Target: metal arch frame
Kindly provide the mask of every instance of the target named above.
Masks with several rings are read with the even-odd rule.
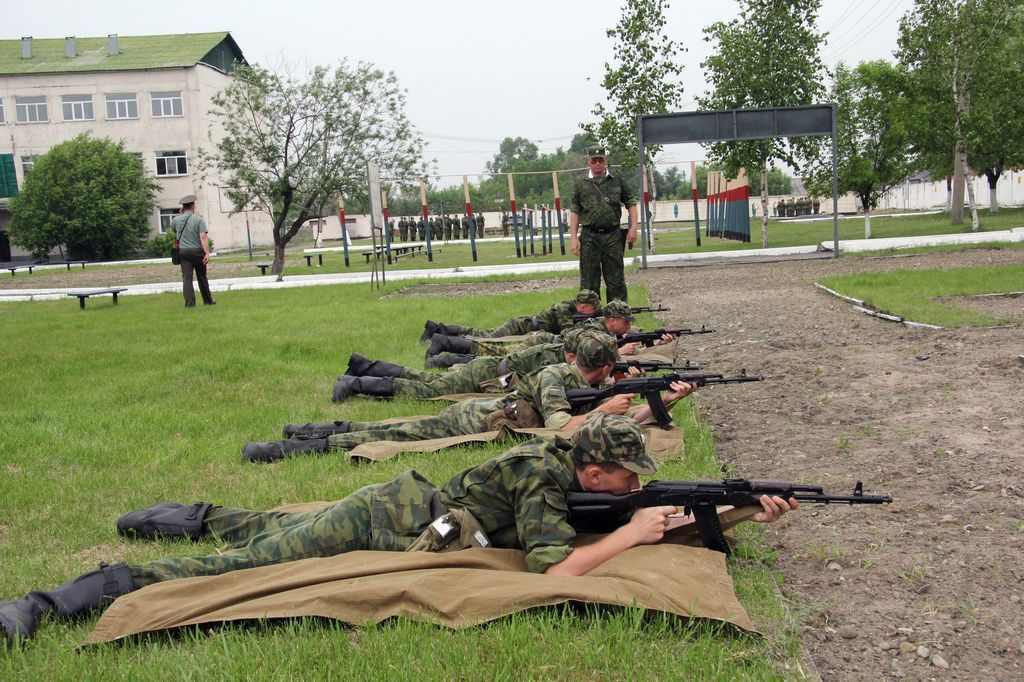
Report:
[[[839,257],[837,146],[837,105],[833,103],[800,106],[654,114],[637,116],[638,148],[640,152],[639,187],[643,188],[644,150],[647,144],[704,143],[708,142],[830,135],[832,140],[833,245],[833,257]],[[647,247],[650,234],[650,213],[647,202],[643,202],[643,226],[641,267],[647,268]]]

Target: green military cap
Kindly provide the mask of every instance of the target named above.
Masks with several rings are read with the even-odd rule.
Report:
[[[596,368],[615,363],[618,357],[618,349],[614,338],[605,332],[583,328],[576,337],[576,352],[578,365],[588,368]]]
[[[589,158],[601,157],[603,158],[607,157],[607,151],[604,146],[596,145],[588,148],[587,153]]]
[[[600,305],[600,296],[594,291],[587,289],[581,289],[574,299],[575,303],[584,304],[588,304],[598,306]]]
[[[609,462],[617,464],[637,474],[654,474],[657,470],[657,463],[646,450],[644,437],[637,422],[629,417],[601,412],[592,412],[574,433],[571,439],[573,444],[572,455],[576,464],[598,464]]]
[[[620,300],[612,300],[604,308],[604,317],[611,318],[618,318],[629,322],[633,322],[633,314],[629,305]]]
[[[195,195],[190,194],[183,197],[179,200],[179,204],[183,206],[191,204],[196,202],[197,198]]]

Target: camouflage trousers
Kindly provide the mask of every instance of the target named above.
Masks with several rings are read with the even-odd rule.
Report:
[[[490,392],[484,387],[484,383],[494,379],[503,374],[500,368],[503,358],[491,356],[480,356],[456,370],[441,375],[431,374],[431,380],[423,381],[404,378],[395,378],[393,384],[394,396],[427,399],[450,394],[481,392]]]
[[[626,302],[628,298],[623,262],[625,242],[625,231],[618,229],[606,234],[601,234],[593,230],[584,228],[579,234],[580,248],[580,288],[592,290],[600,295],[602,274],[606,285],[606,301],[619,300]]]
[[[485,431],[485,420],[488,415],[514,401],[512,397],[503,395],[492,398],[481,398],[466,400],[451,404],[435,416],[394,424],[386,424],[378,422],[350,422],[348,433],[332,435],[328,437],[328,448],[332,450],[347,450],[359,444],[383,440],[407,442],[481,433]]]
[[[158,582],[188,577],[216,575],[232,571],[317,557],[326,557],[357,550],[403,551],[412,545],[433,519],[430,502],[436,491],[431,483],[414,471],[407,471],[387,483],[366,486],[330,506],[306,512],[253,511],[229,508],[212,508],[204,520],[204,535],[229,546],[226,550],[203,556],[164,559],[129,566],[135,588]]]
[[[471,338],[471,353],[475,355],[483,355],[504,357],[512,353],[534,346],[546,343],[559,343],[562,339],[557,335],[544,331],[536,331],[520,336],[514,336],[491,338]]]

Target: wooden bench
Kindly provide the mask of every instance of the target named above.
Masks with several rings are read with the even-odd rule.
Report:
[[[256,267],[260,268],[261,274],[261,275],[265,275],[268,268],[272,267],[272,264],[257,264]]]
[[[34,267],[35,267],[34,263],[29,265],[12,266],[5,268],[10,271],[13,278],[15,275],[17,270],[27,269],[31,275]]]
[[[70,297],[78,297],[80,306],[80,309],[85,309],[85,303],[86,299],[92,296],[103,295],[112,295],[114,305],[117,305],[119,293],[127,290],[128,288],[120,287],[74,292],[66,294]]]
[[[317,254],[308,254],[304,255],[308,267],[312,267],[311,262],[314,255],[317,257],[319,266],[323,266],[323,256],[322,252]]]
[[[73,264],[80,264],[83,270],[84,269],[88,261],[84,260],[72,260],[69,261],[53,263],[53,265],[58,265],[62,264],[66,265],[68,271],[70,271]]]

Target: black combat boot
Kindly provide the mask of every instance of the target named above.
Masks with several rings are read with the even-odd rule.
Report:
[[[337,381],[333,391],[332,400],[336,402],[341,402],[351,395],[364,395],[382,398],[389,398],[394,396],[393,383],[393,377],[379,377],[369,376],[357,377],[343,374]]]
[[[118,533],[148,539],[154,539],[158,537],[187,537],[197,542],[203,534],[203,521],[208,511],[215,506],[201,501],[189,506],[173,502],[162,502],[143,509],[126,513],[119,518],[116,525]]]
[[[439,333],[440,325],[432,320],[427,320],[424,326],[424,330],[419,341],[424,342],[429,341],[435,334]]]
[[[450,336],[441,334],[437,334],[432,337],[430,346],[425,355],[425,359],[446,352],[468,354],[472,353],[472,342],[467,338],[456,336]]]
[[[473,328],[457,325],[448,325],[428,320],[424,326],[424,331],[420,338],[421,342],[429,341],[435,335],[463,336],[469,334]]]
[[[85,574],[70,582],[46,592],[36,591],[29,593],[20,600],[0,602],[0,626],[9,642],[13,644],[19,639],[27,640],[33,637],[40,621],[45,614],[52,612],[59,617],[69,618],[81,615],[93,610],[106,607],[118,597],[133,591],[134,585],[126,563],[122,563],[111,566],[101,562],[99,570]]]
[[[386,377],[400,377],[404,376],[405,370],[403,366],[383,361],[373,361],[366,357],[358,353],[352,353],[349,360],[346,374],[351,376]]]
[[[466,354],[456,354],[444,353],[444,354],[428,357],[425,362],[425,368],[449,368],[456,364],[465,364],[475,359],[476,355]]]
[[[323,437],[336,434],[349,433],[349,421],[334,421],[323,423],[286,424],[283,429],[283,435],[287,438],[301,435]]]
[[[301,454],[316,454],[328,452],[328,442],[326,437],[319,436],[299,435],[282,441],[272,442],[259,442],[247,443],[242,450],[242,456],[244,460],[252,462],[271,462],[281,460],[286,457]]]

